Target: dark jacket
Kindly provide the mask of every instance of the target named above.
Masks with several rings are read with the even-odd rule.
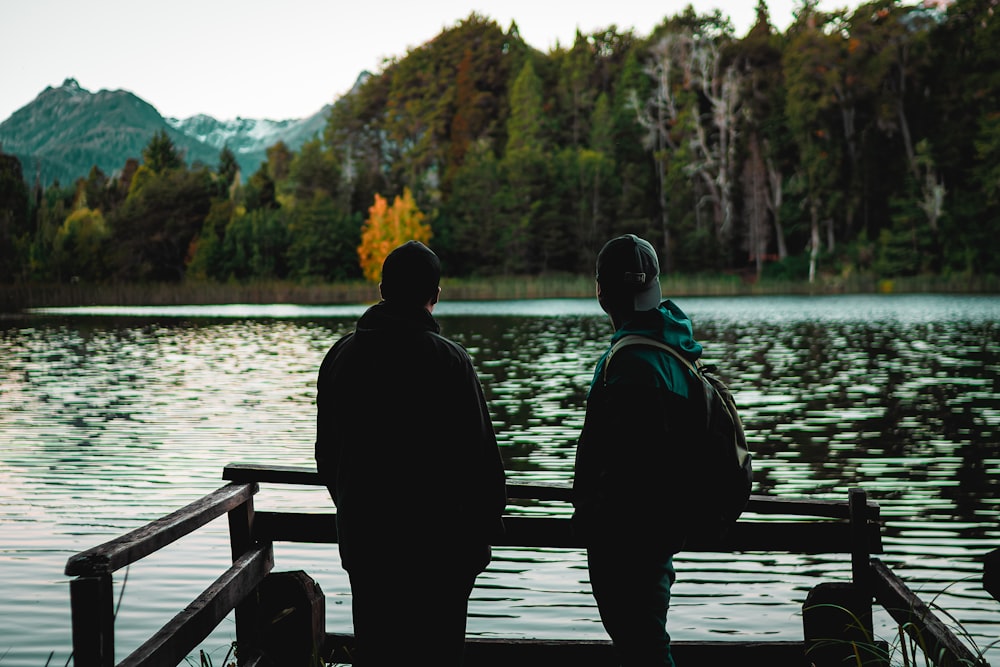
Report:
[[[505,474],[479,377],[465,348],[440,335],[439,325],[425,309],[382,302],[368,309],[358,321],[355,331],[344,336],[328,351],[318,375],[316,465],[336,505],[341,558],[345,569],[367,565],[380,566],[423,560],[482,570],[489,561],[489,546],[502,530],[501,516],[506,506]]]
[[[694,389],[692,374],[669,352],[652,347],[634,345],[620,348],[605,371],[608,351],[598,362],[588,397],[585,421],[577,446],[573,489],[575,528],[587,544],[609,540],[655,545],[673,551],[679,550],[684,540],[684,499],[688,490],[684,464],[691,445],[692,431],[704,422],[705,408],[702,395]],[[638,312],[612,335],[611,344],[628,335],[638,334],[668,344],[693,361],[701,356],[702,346],[694,339],[690,319],[671,301],[664,301],[657,310]]]

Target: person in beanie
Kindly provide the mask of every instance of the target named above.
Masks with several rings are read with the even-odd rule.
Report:
[[[671,346],[693,362],[701,355],[702,347],[693,337],[691,321],[673,302],[662,300],[657,253],[648,241],[629,233],[610,240],[598,254],[596,270],[597,298],[615,328],[608,351],[599,359],[587,399],[585,422],[577,444],[573,487],[574,527],[586,546],[590,579],[599,614],[623,667],[674,665],[666,623],[671,587],[675,579],[672,558],[684,543],[685,453],[705,408],[689,371],[669,352],[655,346],[656,342]],[[627,336],[639,336],[638,344],[613,346]]]
[[[410,241],[394,249],[384,261],[380,286],[382,300],[364,312],[353,331],[339,339],[326,354],[318,373],[316,457],[318,471],[336,506],[339,548],[342,565],[349,575],[356,649],[353,663],[364,667],[415,664],[424,656],[443,666],[462,664],[468,602],[475,580],[491,560],[491,544],[502,532],[502,515],[506,505],[505,472],[480,381],[467,350],[442,335],[432,312],[439,297],[440,261],[422,242]]]

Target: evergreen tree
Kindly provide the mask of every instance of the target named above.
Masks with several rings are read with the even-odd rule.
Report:
[[[543,114],[543,91],[541,81],[536,74],[532,61],[528,58],[512,85],[508,120],[506,149],[500,164],[500,178],[503,188],[497,198],[500,214],[499,239],[504,261],[501,271],[506,274],[530,273],[545,270],[548,266],[546,253],[550,251],[551,236],[544,227],[542,212],[548,209],[545,199],[551,196],[550,177],[551,162],[543,136],[541,121]]]
[[[219,162],[216,171],[220,178],[222,187],[227,195],[232,186],[240,180],[240,168],[233,152],[226,143],[220,151],[219,158]]]
[[[117,279],[140,281],[179,281],[183,279],[192,243],[201,229],[210,210],[216,190],[212,174],[207,170],[174,169],[151,175],[140,189],[134,190],[137,181],[133,180],[133,192],[123,205],[114,210],[106,219],[111,231],[109,258],[109,269]]]
[[[153,172],[158,174],[165,171],[183,168],[184,164],[183,157],[164,129],[155,133],[143,151],[143,164]]]
[[[483,139],[470,145],[464,157],[463,164],[457,169],[452,180],[453,195],[444,204],[435,226],[435,252],[455,275],[489,275],[502,272],[505,262],[501,222],[503,218],[499,210],[501,186],[499,162],[487,141]]]
[[[543,131],[541,121],[544,115],[542,82],[537,75],[532,61],[528,58],[513,83],[510,98],[510,113],[507,126],[507,141],[504,153],[509,154],[524,150],[542,149]]]
[[[289,246],[287,252],[287,261],[290,278],[306,282],[360,279],[361,273],[358,262],[357,249],[361,241],[360,233],[361,219],[341,209],[328,193],[318,189],[309,200],[298,202],[291,216],[289,227]]]
[[[23,275],[27,269],[27,256],[29,244],[29,222],[28,217],[29,193],[23,178],[20,161],[14,156],[0,153],[0,281],[11,281]]]

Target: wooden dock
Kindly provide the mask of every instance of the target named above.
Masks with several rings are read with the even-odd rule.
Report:
[[[233,464],[223,470],[224,486],[175,512],[69,559],[65,572],[70,578],[74,663],[78,667],[111,667],[114,663],[114,623],[113,574],[224,515],[228,515],[233,565],[152,637],[121,662],[118,667],[173,667],[179,664],[235,609],[239,666],[316,667],[319,658],[326,663],[351,663],[352,634],[325,629],[325,597],[305,572],[272,573],[274,545],[283,542],[336,543],[335,515],[332,511],[309,513],[256,510],[253,500],[261,484],[322,486],[316,472],[310,469]],[[860,489],[852,489],[844,502],[752,496],[745,516],[723,540],[703,540],[687,545],[687,551],[842,554],[851,567],[851,582],[817,582],[803,603],[802,641],[678,641],[671,644],[679,665],[747,664],[774,667],[802,667],[852,664],[855,648],[866,653],[865,665],[888,663],[885,644],[872,641],[872,610],[878,604],[923,646],[928,661],[940,667],[986,665],[875,554],[882,553],[880,508]],[[590,640],[485,639],[468,638],[466,667],[537,667],[566,663],[575,667],[609,667],[615,664],[610,641]],[[504,546],[582,549],[568,518],[506,516]],[[508,485],[508,498],[570,502],[568,485]],[[1000,601],[1000,553],[997,549],[984,562],[983,586]]]

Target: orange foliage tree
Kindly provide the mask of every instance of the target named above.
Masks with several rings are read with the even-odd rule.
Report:
[[[385,198],[376,193],[373,204],[369,209],[369,216],[362,225],[361,245],[357,248],[361,268],[364,276],[370,282],[379,282],[381,278],[381,269],[384,259],[393,249],[410,240],[420,241],[426,244],[433,237],[430,225],[424,223],[425,214],[419,210],[409,189],[405,187],[402,196],[396,197],[390,207]]]

